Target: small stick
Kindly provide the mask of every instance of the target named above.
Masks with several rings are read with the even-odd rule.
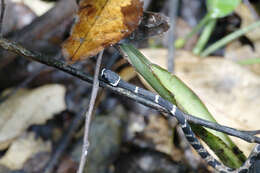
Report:
[[[24,57],[31,60],[36,61],[49,66],[53,67],[73,76],[78,78],[86,82],[91,83],[93,82],[93,78],[87,74],[82,71],[71,66],[62,61],[55,58],[40,54],[36,52],[33,52],[27,49],[16,43],[0,37],[0,47],[7,51],[15,53]],[[216,130],[227,134],[233,136],[240,138],[248,142],[253,143],[260,143],[260,138],[256,136],[249,134],[249,131],[244,132],[225,126],[215,123],[190,115],[184,114],[185,117],[189,122]],[[159,105],[158,104],[136,95],[128,90],[121,88],[112,86],[101,79],[100,82],[100,86],[110,90],[113,92],[126,97],[133,100],[150,107],[159,111],[169,113],[166,109]]]
[[[3,37],[3,35],[2,31],[4,18],[5,10],[5,5],[6,7],[5,2],[5,0],[1,0],[1,7],[0,22],[0,37]]]
[[[175,48],[173,44],[174,44],[175,39],[175,35],[174,33],[176,29],[175,24],[176,26],[176,18],[177,12],[179,1],[180,0],[170,0],[169,2],[170,24],[170,28],[168,34],[168,66],[167,68],[169,72],[173,73],[174,71],[174,58]]]
[[[84,141],[82,148],[82,152],[79,169],[78,168],[77,173],[83,173],[84,168],[85,166],[86,158],[88,153],[89,143],[88,139],[91,120],[92,115],[94,106],[98,91],[99,87],[99,80],[98,80],[100,69],[103,54],[103,50],[100,54],[99,52],[98,58],[96,64],[94,78],[92,89],[91,97],[89,105],[89,108],[86,114],[85,124]]]

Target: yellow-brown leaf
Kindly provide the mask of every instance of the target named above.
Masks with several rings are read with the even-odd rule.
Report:
[[[82,0],[79,5],[79,9],[78,13],[76,17],[76,23],[72,29],[71,36],[64,42],[63,47],[63,55],[71,61],[75,61],[85,59],[96,54],[105,48],[116,43],[133,32],[139,24],[143,11],[142,4],[144,3],[139,0]]]

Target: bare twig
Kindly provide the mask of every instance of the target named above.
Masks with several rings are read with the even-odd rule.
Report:
[[[1,0],[1,7],[0,22],[0,37],[4,36],[3,35],[2,31],[4,18],[5,10],[5,5],[6,7],[5,3],[5,0]]]
[[[38,53],[35,53],[26,49],[20,45],[16,43],[10,41],[0,37],[0,47],[8,51],[18,54],[27,58],[58,69],[89,83],[93,83],[93,78],[89,76],[85,73],[78,69],[52,57],[44,56]],[[204,126],[227,134],[233,136],[240,138],[248,142],[253,143],[260,143],[260,138],[256,136],[248,134],[250,133],[241,131],[225,126],[195,117],[191,115],[185,114],[185,118],[190,122],[195,124]],[[162,112],[170,113],[166,109],[155,103],[146,99],[136,95],[125,89],[114,87],[110,85],[101,79],[100,80],[100,86],[108,89],[116,93],[138,102],[155,109]]]
[[[174,34],[176,27],[175,27],[177,11],[179,2],[178,1],[180,0],[169,0],[169,4],[170,28],[168,32],[168,68],[167,66],[168,71],[173,73],[174,71],[174,57],[175,49],[173,45],[175,38],[175,34]]]
[[[89,143],[88,139],[90,127],[91,119],[93,112],[93,110],[99,87],[99,78],[98,80],[100,69],[103,54],[103,50],[100,54],[99,52],[98,58],[96,64],[94,78],[92,89],[91,97],[88,110],[86,114],[85,124],[84,141],[82,148],[82,153],[79,168],[77,171],[77,173],[83,173],[84,168],[86,160],[87,155],[88,153]]]

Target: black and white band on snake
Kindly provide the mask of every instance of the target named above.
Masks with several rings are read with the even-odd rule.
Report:
[[[197,138],[191,129],[191,128],[184,116],[184,113],[174,105],[168,101],[157,95],[151,92],[138,87],[121,80],[120,76],[111,70],[103,69],[101,75],[101,77],[105,80],[111,85],[115,87],[118,87],[126,89],[151,101],[155,102],[161,106],[165,108],[170,112],[171,112],[171,115],[175,117],[180,125],[188,141],[191,145],[198,153],[207,163],[209,165],[221,173],[248,173],[250,168],[257,159],[260,159],[260,146],[258,143],[255,147],[246,161],[240,168],[236,169],[229,168],[218,161],[211,155],[209,153],[203,146]]]

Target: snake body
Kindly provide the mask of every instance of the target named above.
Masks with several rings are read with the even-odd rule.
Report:
[[[151,101],[152,101],[167,109],[171,114],[172,116],[176,118],[182,129],[188,141],[191,145],[197,152],[207,163],[209,165],[221,173],[248,173],[250,168],[257,159],[260,159],[260,145],[258,144],[257,144],[246,161],[240,168],[236,169],[229,168],[218,161],[211,155],[209,153],[200,142],[196,136],[195,135],[186,119],[185,120],[184,114],[181,110],[174,105],[168,101],[157,95],[151,92],[128,83],[122,80],[121,79],[119,75],[112,71],[111,70],[103,69],[101,75],[101,77],[105,80],[111,85],[115,87],[118,87],[126,89]]]

